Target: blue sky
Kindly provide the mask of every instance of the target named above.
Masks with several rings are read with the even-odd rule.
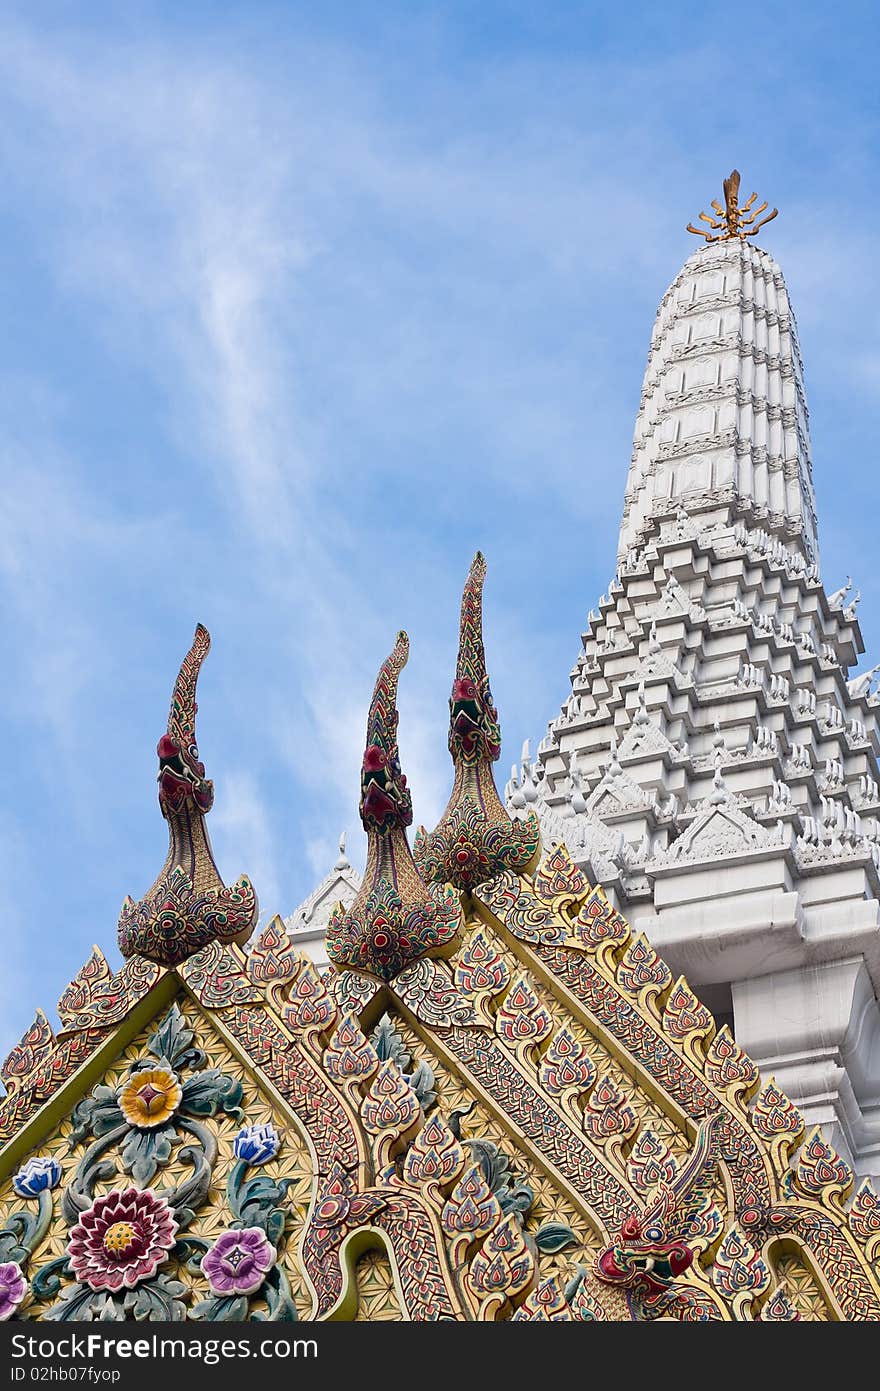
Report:
[[[95,941],[116,961],[115,922],[123,895],[141,896],[163,861],[166,839],[155,796],[155,752],[176,670],[198,619],[215,639],[200,685],[199,745],[217,794],[209,825],[222,872],[251,874],[266,912],[290,912],[330,865],[343,826],[355,861],[363,854],[355,807],[364,721],[375,670],[403,625],[413,649],[401,690],[400,746],[419,821],[437,818],[450,784],[445,729],[461,585],[475,547],[487,553],[487,650],[506,741],[498,779],[564,700],[586,615],[614,573],[618,521],[649,334],[660,296],[696,243],[683,230],[733,166],[782,212],[762,238],[782,263],[799,323],[807,373],[824,579],[834,589],[851,569],[861,590],[866,661],[880,657],[880,591],[875,558],[880,340],[876,254],[878,130],[876,9],[870,4],[701,4],[454,3],[42,4],[31,1],[0,14],[0,156],[4,234],[0,242],[0,577],[5,659],[0,865],[4,881],[0,1048],[14,1042],[38,1006],[51,1007]]]

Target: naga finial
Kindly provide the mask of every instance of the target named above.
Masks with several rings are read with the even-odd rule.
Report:
[[[458,662],[450,700],[449,750],[454,760],[476,761],[483,758],[495,761],[500,755],[501,737],[497,711],[492,700],[485,660],[482,626],[482,593],[487,567],[482,553],[478,551],[471,564],[462,597]]]
[[[157,744],[159,803],[169,829],[169,851],[161,872],[147,894],[136,904],[129,896],[123,904],[118,923],[119,946],[124,957],[142,956],[167,966],[178,964],[211,942],[247,941],[257,920],[258,906],[253,887],[244,875],[230,888],[225,887],[213,858],[204,817],[213,804],[213,783],[205,777],[205,768],[199,757],[195,731],[197,679],[211,642],[208,630],[198,623],[191,646],[183,660],[173,691],[166,732]]]
[[[379,669],[368,716],[366,746],[362,765],[360,814],[365,830],[385,834],[394,826],[406,827],[412,823],[412,803],[405,777],[401,771],[397,741],[398,712],[396,704],[399,675],[407,663],[409,652],[409,639],[405,631],[399,631],[393,651]]]
[[[486,570],[485,558],[477,551],[463,590],[458,661],[450,702],[449,748],[455,768],[453,789],[444,815],[430,836],[420,826],[415,845],[416,862],[427,879],[469,892],[506,870],[522,872],[534,859],[541,842],[537,819],[533,813],[524,821],[510,819],[497,794],[491,764],[499,757],[501,745],[500,728],[486,669],[482,625],[482,593]]]
[[[360,890],[348,913],[338,905],[327,927],[326,945],[330,961],[340,970],[352,968],[389,982],[421,957],[450,949],[462,925],[461,908],[456,896],[429,888],[418,874],[405,832],[412,820],[411,796],[400,765],[397,741],[398,712],[396,705],[398,678],[408,658],[409,642],[406,632],[399,633],[392,653],[380,667],[370,707],[361,776],[360,816],[368,838],[367,864]]]
[[[767,200],[755,209],[757,194],[753,192],[743,206],[739,206],[740,173],[735,168],[723,183],[724,207],[716,200],[712,200],[711,205],[715,213],[715,218],[702,211],[698,216],[700,220],[708,225],[709,231],[688,223],[686,230],[705,239],[707,243],[755,236],[760,229],[779,214],[776,207],[758,222],[757,218],[769,207]]]
[[[160,762],[158,777],[160,806],[167,817],[169,811],[179,811],[188,797],[192,797],[199,811],[206,814],[213,805],[213,783],[205,778],[205,768],[199,757],[195,731],[195,723],[198,706],[196,700],[196,686],[202,664],[210,649],[211,641],[209,631],[201,624],[197,624],[192,644],[182,663],[173,691],[166,732],[158,741],[157,752]]]

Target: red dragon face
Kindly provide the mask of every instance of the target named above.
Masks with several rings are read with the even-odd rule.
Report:
[[[654,1291],[661,1291],[691,1266],[695,1254],[682,1240],[673,1238],[666,1219],[675,1197],[670,1189],[666,1189],[646,1213],[629,1216],[622,1225],[618,1238],[599,1255],[596,1266],[599,1277],[609,1283],[627,1286],[640,1281]]]
[[[179,812],[184,806],[188,799],[192,798],[199,812],[207,814],[213,803],[213,783],[205,778],[205,766],[199,759],[197,746],[193,741],[185,751],[168,733],[162,735],[157,746],[159,761],[158,783],[160,805],[165,815],[170,811]]]
[[[484,758],[494,761],[500,753],[500,729],[496,712],[486,680],[483,690],[469,677],[454,680],[450,702],[450,752],[455,756],[457,751],[468,763]]]
[[[397,760],[392,758],[376,745],[369,745],[363,757],[361,788],[361,816],[365,825],[384,832],[396,825],[403,827],[411,825],[413,815],[411,798],[406,779]]]

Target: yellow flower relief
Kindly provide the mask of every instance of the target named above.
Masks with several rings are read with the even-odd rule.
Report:
[[[118,1103],[124,1117],[129,1123],[142,1129],[152,1129],[164,1123],[173,1116],[182,1099],[182,1088],[175,1075],[168,1068],[156,1067],[134,1073],[124,1085],[118,1095]]]

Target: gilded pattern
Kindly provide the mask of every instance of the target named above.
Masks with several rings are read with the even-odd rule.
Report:
[[[808,1321],[828,1321],[829,1317],[828,1307],[816,1282],[811,1273],[797,1256],[783,1256],[777,1263],[777,1271],[780,1283],[784,1286],[790,1302],[800,1319]]]
[[[501,880],[482,896],[453,961],[418,960],[385,987],[385,1012],[376,1026],[375,992],[329,990],[275,922],[249,961],[237,947],[213,945],[176,969],[182,1023],[205,1056],[195,1061],[144,1051],[170,1007],[160,991],[154,1018],[86,1091],[120,1131],[111,1167],[86,1193],[77,1175],[88,1136],[69,1144],[83,1103],[72,1094],[55,1134],[19,1152],[0,1199],[0,1225],[25,1208],[33,1215],[53,1204],[50,1228],[20,1260],[31,1289],[21,1301],[19,1317],[45,1317],[61,1296],[38,1272],[73,1248],[66,1193],[80,1193],[79,1211],[132,1182],[137,1191],[160,1194],[179,1189],[193,1169],[182,1144],[163,1150],[161,1137],[203,1086],[210,1095],[200,1120],[217,1140],[209,1184],[187,1228],[175,1235],[157,1209],[141,1289],[155,1279],[172,1317],[300,1316],[477,1319],[659,1318],[711,1319],[877,1318],[880,1306],[872,1264],[878,1242],[878,1203],[869,1184],[853,1195],[851,1173],[817,1131],[804,1138],[798,1114],[771,1080],[762,1084],[729,1035],[716,1035],[682,981],[657,991],[655,965],[637,986],[617,979],[635,968],[630,937],[599,932],[594,914],[588,946],[578,926],[590,886],[568,883],[561,857],[536,881]],[[108,991],[107,974],[96,957],[65,993],[67,1020],[90,1017],[89,992]],[[239,1294],[221,1268],[225,1242],[254,1248],[253,1293]],[[268,1185],[259,1228],[239,1201],[236,1237],[230,1195],[256,1175]],[[126,1219],[96,1214],[109,1254],[131,1240]],[[11,1100],[29,1095],[29,1079],[13,1060]],[[41,1024],[35,1044],[45,1061],[59,1045]],[[254,1168],[238,1157],[243,1134]]]
[[[392,1267],[384,1251],[371,1250],[359,1257],[356,1268],[357,1304],[356,1321],[384,1322],[402,1320],[402,1315]]]

